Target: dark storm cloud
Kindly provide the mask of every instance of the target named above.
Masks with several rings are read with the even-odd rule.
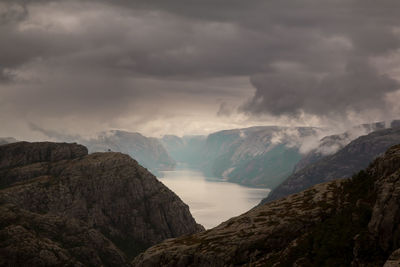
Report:
[[[260,65],[256,60],[256,55],[247,55],[248,60],[244,61],[246,52],[262,48],[260,41],[255,43],[251,40],[257,37],[254,33],[243,31],[230,23],[202,22],[191,21],[161,11],[141,10],[129,10],[103,4],[86,2],[82,3],[56,1],[43,6],[39,4],[27,4],[24,8],[29,10],[23,21],[19,19],[6,24],[0,29],[1,36],[8,36],[1,44],[0,48],[2,52],[0,60],[3,68],[18,66],[38,57],[46,59],[51,58],[58,58],[63,61],[63,65],[75,64],[79,66],[110,68],[114,71],[118,70],[136,74],[160,76],[214,76],[247,74],[260,70]],[[63,24],[75,19],[79,20],[79,27],[71,30]]]
[[[394,80],[384,75],[380,75],[364,60],[360,60],[355,62],[349,62],[346,66],[345,70],[341,72],[329,74],[323,77],[317,77],[308,73],[302,73],[287,71],[284,73],[279,72],[253,76],[251,80],[252,84],[257,88],[256,94],[252,100],[243,106],[243,110],[250,110],[255,113],[261,113],[267,111],[275,115],[287,114],[293,116],[299,115],[303,111],[310,114],[327,115],[338,115],[349,110],[359,112],[373,108],[384,108],[386,103],[382,97],[387,93],[393,92],[399,88],[399,84]]]
[[[232,89],[237,81],[233,79],[222,87],[213,80],[247,76],[255,90],[254,96],[246,102],[241,94],[238,101],[245,102],[240,110],[251,115],[266,114],[295,116],[303,112],[313,115],[345,115],[350,111],[361,113],[366,110],[388,108],[384,97],[400,88],[395,79],[385,74],[388,70],[376,68],[371,60],[377,57],[387,57],[392,53],[398,53],[400,46],[400,2],[396,0],[329,0],[323,1],[311,0],[289,1],[198,0],[110,1],[95,0],[77,1],[16,0],[0,2],[0,89],[3,114],[35,114],[41,117],[49,117],[88,114],[99,120],[110,121],[133,114],[137,116],[162,113],[184,100],[189,109],[192,102],[203,100],[205,111],[216,98],[238,94]],[[223,99],[214,110],[219,115],[232,115],[232,106]]]

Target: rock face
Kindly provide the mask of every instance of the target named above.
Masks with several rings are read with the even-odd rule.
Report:
[[[119,253],[123,259],[132,257],[146,248],[167,238],[198,232],[203,229],[192,217],[187,206],[177,196],[134,160],[127,155],[113,152],[87,154],[87,149],[81,145],[53,143],[33,143],[22,142],[0,146],[0,170],[5,182],[0,193],[0,204],[11,215],[0,222],[11,229],[17,228],[21,225],[27,228],[15,240],[8,236],[9,243],[5,242],[3,248],[8,253],[19,251],[19,245],[14,243],[25,236],[31,238],[36,234],[60,245],[60,249],[84,265],[90,264],[90,253],[94,249],[102,265],[116,266],[103,257],[106,249],[117,258],[111,260],[116,263]],[[84,256],[77,256],[70,250],[69,238],[63,239],[56,235],[51,235],[55,231],[62,235],[70,235],[74,238],[81,238],[74,233],[80,233],[88,235],[82,244]],[[59,222],[52,228],[36,231],[36,226],[24,221],[25,217],[42,219],[44,224],[54,221]],[[31,240],[32,246],[42,246],[41,240]],[[72,232],[66,232],[70,223],[74,228]],[[21,214],[20,219],[16,219],[14,213]],[[12,258],[8,263],[13,264]],[[90,239],[92,235],[97,237]],[[11,247],[6,245],[12,243]]]
[[[114,244],[98,231],[77,220],[60,216],[48,215],[43,215],[27,211],[10,204],[0,205],[0,266],[85,266],[89,265],[94,266],[130,266],[125,256]]]
[[[317,185],[307,190],[267,204],[261,205],[240,216],[233,218],[210,230],[189,236],[167,240],[150,248],[132,261],[134,266],[383,266],[398,266],[399,259],[400,235],[399,237],[400,213],[400,144],[388,150],[383,157],[379,158],[367,169],[348,179],[337,180]]]
[[[316,184],[350,176],[354,173],[368,166],[368,163],[386,151],[391,146],[400,143],[400,128],[388,128],[390,129],[379,130],[358,138],[347,145],[334,154],[324,157],[296,172],[287,178],[284,182],[271,192],[267,198],[263,200],[263,203],[284,197],[291,194],[296,193]]]

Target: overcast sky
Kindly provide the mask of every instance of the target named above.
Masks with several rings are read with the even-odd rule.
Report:
[[[209,0],[132,0],[44,1],[0,0],[0,136],[12,136],[22,139],[41,138],[34,126],[64,133],[89,135],[107,129],[124,129],[155,137],[164,134],[205,134],[217,130],[255,125],[287,125],[340,126],[379,120],[387,120],[400,117],[400,0],[281,0],[277,1]]]

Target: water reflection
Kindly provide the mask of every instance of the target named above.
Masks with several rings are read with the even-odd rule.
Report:
[[[201,224],[207,229],[211,228],[232,217],[237,216],[247,211],[259,203],[262,198],[266,197],[270,190],[266,189],[250,188],[227,182],[216,179],[212,179],[204,177],[201,172],[189,170],[177,170],[173,171],[164,171],[164,177],[160,179],[163,183],[178,195],[185,203],[189,205],[190,210],[197,222]]]

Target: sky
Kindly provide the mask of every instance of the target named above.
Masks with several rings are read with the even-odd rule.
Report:
[[[368,122],[400,118],[400,0],[270,0],[201,0],[113,0],[53,0],[0,0],[0,135],[29,140],[44,138],[38,129],[89,136],[112,128],[140,132],[148,136],[160,136],[164,134],[207,134],[218,130],[259,125],[270,125],[340,127]]]

